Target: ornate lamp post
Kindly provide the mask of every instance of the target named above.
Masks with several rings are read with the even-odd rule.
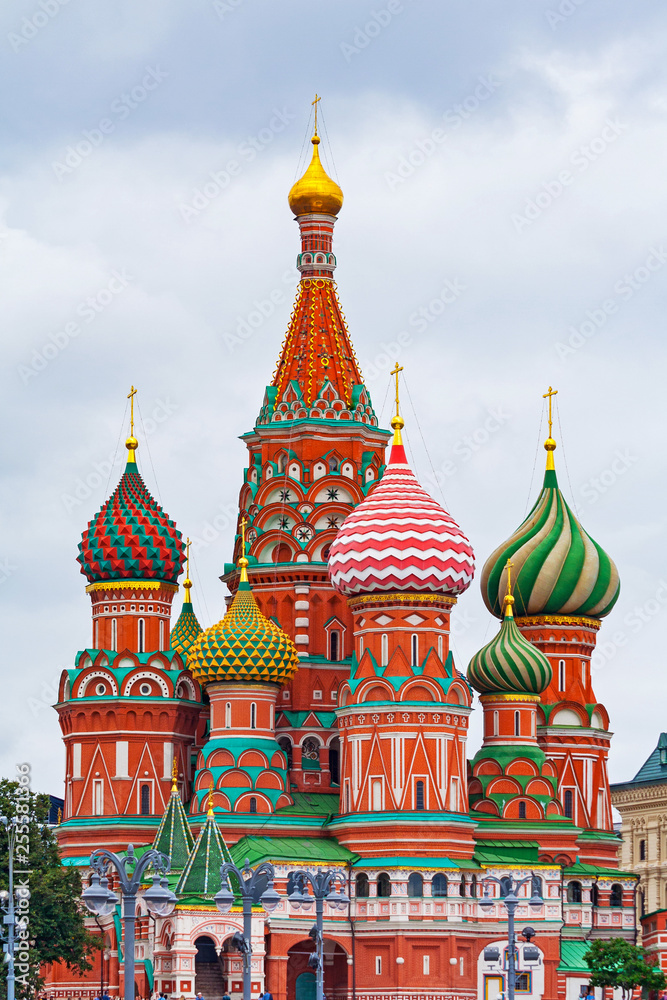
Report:
[[[15,944],[15,931],[17,927],[22,929],[26,926],[16,912],[17,905],[20,900],[27,900],[31,897],[29,890],[25,887],[14,888],[14,851],[16,835],[16,829],[20,822],[17,816],[12,817],[0,816],[0,822],[5,828],[8,840],[9,873],[8,890],[0,890],[0,908],[4,914],[2,921],[6,929],[4,933],[0,933],[0,938],[3,942],[3,949],[7,966],[7,1000],[14,1000],[15,994],[15,964],[14,960]]]
[[[501,879],[494,876],[486,876],[484,883],[484,895],[479,901],[479,906],[488,912],[494,905],[495,901],[490,892],[490,883],[497,883],[505,895],[500,897],[507,910],[508,936],[508,955],[507,996],[508,1000],[515,1000],[516,967],[515,962],[515,913],[520,901],[517,893],[525,883],[531,882],[533,889],[532,895],[528,902],[529,906],[536,911],[545,903],[539,891],[539,885],[533,872],[532,874],[518,881],[508,876]]]
[[[232,939],[232,943],[243,956],[243,1000],[251,1000],[252,915],[252,904],[265,879],[268,884],[258,900],[268,913],[273,912],[280,901],[280,897],[273,887],[274,867],[270,862],[263,862],[252,870],[248,858],[242,871],[231,862],[221,864],[221,888],[214,898],[218,910],[224,914],[229,913],[236,897],[230,888],[229,875],[234,875],[239,887],[243,905],[243,935],[236,933]]]
[[[335,909],[343,910],[348,906],[350,901],[344,891],[346,876],[344,872],[339,870],[331,870],[311,872],[303,869],[292,873],[296,886],[288,898],[295,908],[307,911],[311,908],[314,896],[316,907],[316,923],[309,933],[314,940],[316,947],[315,953],[309,960],[309,965],[314,966],[316,973],[316,1000],[323,1000],[324,996],[323,933],[323,904],[325,899]],[[310,893],[309,886],[313,889],[313,897]],[[334,890],[338,884],[338,893]]]
[[[136,896],[147,868],[152,865],[157,871],[152,877],[153,885],[142,895],[148,909],[154,916],[167,916],[172,912],[177,901],[175,894],[169,890],[166,875],[170,869],[171,862],[169,857],[155,850],[149,850],[138,860],[135,855],[133,845],[129,845],[124,859],[105,849],[97,849],[91,854],[90,863],[93,872],[90,885],[82,892],[82,900],[90,912],[99,916],[106,916],[113,912],[118,902],[117,894],[109,889],[108,870],[110,866],[114,868],[119,878],[123,900],[124,992],[125,1000],[135,1000],[135,926]]]

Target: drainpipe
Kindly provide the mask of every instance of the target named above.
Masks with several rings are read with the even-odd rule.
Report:
[[[352,969],[352,1000],[356,1000],[356,949],[355,926],[355,922],[352,915],[352,866],[350,861],[348,861],[348,897],[349,901],[348,908],[348,918],[351,930],[351,947]],[[356,904],[356,895],[355,897],[355,906]]]

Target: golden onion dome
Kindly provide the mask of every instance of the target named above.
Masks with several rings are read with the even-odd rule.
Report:
[[[289,193],[288,200],[291,209],[295,216],[299,216],[316,213],[336,216],[342,207],[343,201],[343,194],[341,189],[328,175],[321,164],[318,148],[320,141],[320,137],[316,134],[312,136],[313,152],[311,162],[303,176],[293,185]]]

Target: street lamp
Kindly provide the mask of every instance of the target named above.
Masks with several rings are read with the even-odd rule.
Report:
[[[489,911],[494,905],[494,899],[490,893],[489,883],[497,883],[506,894],[500,898],[507,910],[508,932],[508,955],[507,996],[508,1000],[515,1000],[515,984],[516,978],[515,955],[515,913],[520,901],[517,893],[526,883],[531,882],[532,888],[532,895],[527,904],[535,911],[542,906],[544,901],[539,890],[539,884],[536,874],[532,873],[518,882],[509,876],[501,879],[488,875],[484,881],[484,895],[479,901],[479,906],[483,909]],[[489,953],[492,949],[486,949]]]
[[[7,972],[7,1000],[14,1000],[15,994],[15,929],[24,929],[28,924],[16,912],[23,900],[29,900],[30,893],[27,887],[21,886],[14,890],[14,852],[17,828],[20,822],[17,816],[12,817],[0,816],[0,822],[5,828],[8,840],[9,875],[8,890],[0,890],[0,908],[4,914],[2,922],[6,929],[4,933],[0,931],[0,939],[3,943],[4,959],[8,967]]]
[[[118,902],[116,893],[109,889],[108,868],[112,865],[118,876],[121,887],[123,903],[124,991],[125,1000],[135,1000],[135,930],[136,896],[147,868],[152,864],[158,873],[153,876],[152,885],[143,895],[149,912],[155,916],[168,916],[173,910],[178,898],[169,890],[166,875],[170,869],[171,861],[169,857],[153,849],[144,853],[140,859],[136,858],[133,845],[129,845],[126,854],[123,858],[105,849],[94,850],[90,858],[90,864],[93,871],[90,885],[82,892],[82,900],[90,912],[98,916],[108,916],[113,912]]]
[[[344,872],[339,870],[318,871],[313,873],[303,869],[291,873],[295,883],[294,891],[287,897],[295,909],[310,910],[314,898],[316,906],[316,923],[308,934],[315,941],[315,953],[309,957],[309,966],[316,970],[316,1000],[323,1000],[324,996],[323,933],[323,904],[325,899],[334,909],[343,910],[348,906],[350,901],[344,891],[346,876]],[[310,894],[309,886],[313,888],[313,895]],[[334,891],[338,884],[338,892]]]
[[[231,862],[223,863],[220,868],[221,878],[221,888],[214,898],[218,910],[224,914],[229,913],[236,897],[230,888],[229,875],[233,875],[238,883],[243,905],[243,935],[237,933],[233,935],[232,944],[243,956],[243,1000],[251,1000],[252,915],[252,905],[264,879],[269,883],[258,900],[268,913],[273,912],[280,902],[281,898],[272,885],[276,870],[270,862],[262,862],[254,870],[250,866],[247,858],[242,871]]]

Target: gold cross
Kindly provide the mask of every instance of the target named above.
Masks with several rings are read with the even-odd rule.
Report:
[[[178,766],[176,758],[175,757],[172,764],[172,792],[177,792]]]
[[[321,101],[321,97],[316,94],[313,102],[311,102],[311,105],[314,106],[315,112],[314,111],[315,116],[314,123],[314,134],[317,135],[317,119],[318,109],[317,104]]]
[[[245,530],[248,522],[245,516],[243,516],[240,523],[241,530],[242,548],[242,557],[246,557],[246,535]]]
[[[186,576],[188,579],[190,575],[189,572],[189,554],[191,543],[191,541],[188,537],[186,540]]]
[[[397,361],[394,368],[389,374],[395,376],[395,393],[396,415],[399,416],[399,373],[404,370],[403,367],[399,366]]]
[[[507,574],[507,595],[511,596],[512,592],[511,581],[511,569],[513,565],[509,557],[506,564]]]
[[[133,438],[134,434],[134,397],[138,390],[133,386],[131,386],[131,390],[127,398],[130,399],[131,405],[131,425],[130,434]]]
[[[549,437],[552,438],[552,397],[558,393],[558,390],[555,390],[550,386],[547,393],[543,394],[543,398],[548,398],[549,402],[548,418],[549,432]]]

